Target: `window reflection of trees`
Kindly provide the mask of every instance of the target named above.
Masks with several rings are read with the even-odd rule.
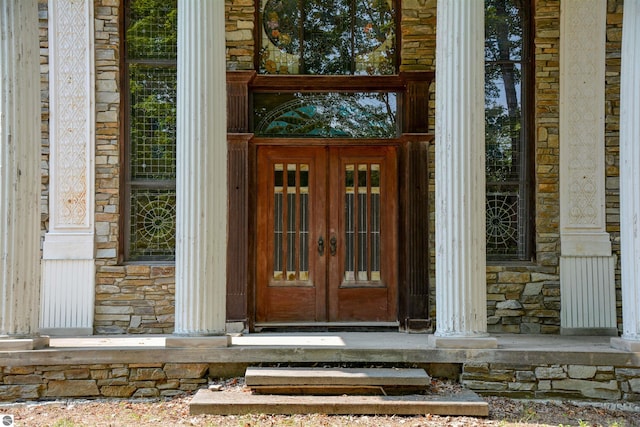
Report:
[[[492,214],[487,216],[487,250],[489,255],[508,256],[523,258],[526,254],[525,246],[526,230],[526,189],[524,161],[525,152],[524,147],[525,142],[522,109],[523,104],[524,62],[526,47],[524,43],[525,32],[525,12],[523,0],[485,0],[485,129],[487,196],[487,212]]]
[[[312,93],[254,94],[255,134],[262,136],[330,137],[355,138],[395,138],[398,133],[396,118],[396,93],[379,92],[381,93]]]
[[[394,48],[395,19],[390,0],[305,0],[264,0],[261,14],[263,38],[260,56],[260,71],[269,74],[287,74],[291,73],[327,75],[354,74],[391,74],[395,73]],[[286,55],[282,59],[272,50],[273,46]],[[291,62],[297,62],[294,66]]]
[[[127,135],[128,149],[127,154],[128,168],[125,174],[128,197],[126,221],[127,239],[126,254],[127,260],[172,260],[175,253],[175,183],[176,169],[176,90],[177,28],[177,0],[130,0],[126,4],[124,47],[128,95]]]

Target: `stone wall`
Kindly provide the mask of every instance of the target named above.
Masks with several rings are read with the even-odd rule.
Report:
[[[250,70],[254,69],[254,30],[256,26],[254,22],[255,18],[255,0],[225,0],[226,26],[227,68],[231,70]]]
[[[640,368],[608,366],[574,365],[519,365],[481,362],[464,363],[460,382],[465,387],[482,394],[507,396],[513,398],[560,399],[619,401],[640,402]]]
[[[194,391],[207,386],[212,379],[220,376],[220,366],[216,363],[124,363],[32,366],[5,366],[0,368],[0,401],[33,400],[60,398],[143,398],[164,396],[169,397]],[[640,401],[640,368],[602,365],[579,365],[575,364],[539,365],[478,362],[467,362],[462,365],[461,384],[465,387],[481,394],[517,398],[594,400],[636,402]],[[447,370],[439,366],[439,372],[452,372],[456,369]],[[236,366],[233,371],[244,371]]]
[[[110,265],[101,267],[96,288],[96,301],[94,327],[96,334],[138,334],[142,333],[159,334],[168,334],[173,332],[175,316],[175,266],[132,264],[130,265]]]
[[[436,0],[402,0],[400,45],[401,55],[401,62],[400,67],[401,71],[412,71],[435,70],[435,56],[436,34],[435,30],[436,22]]]
[[[620,268],[620,246],[619,181],[619,126],[620,104],[620,78],[623,0],[608,0],[606,56],[605,117],[605,159],[606,181],[605,185],[606,197],[606,231],[610,233],[613,253],[617,254],[616,283],[617,321],[619,330],[622,330],[622,314]]]
[[[0,401],[33,400],[56,398],[94,398],[98,397],[123,398],[144,398],[164,396],[169,397],[190,392],[207,385],[209,365],[205,363],[194,364],[172,363],[120,364],[68,365],[36,366],[9,366],[0,368]]]
[[[121,74],[120,0],[94,0],[95,22],[96,105],[96,224],[97,268],[94,325],[95,334],[172,333],[174,318],[174,271],[173,262],[167,265],[149,264],[123,264],[121,251],[123,247],[121,228],[123,223],[122,212],[121,174],[122,134],[121,100],[120,93],[122,87]]]
[[[49,202],[49,99],[49,63],[48,40],[48,7],[47,0],[38,0],[39,22],[40,64],[41,107],[41,214],[41,240],[43,240],[45,233],[48,228]]]

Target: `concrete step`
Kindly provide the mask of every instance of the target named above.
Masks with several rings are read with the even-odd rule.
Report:
[[[469,416],[486,417],[489,413],[488,404],[472,391],[467,390],[447,395],[362,396],[345,395],[341,396],[309,396],[267,395],[244,392],[229,392],[201,389],[195,394],[190,404],[190,414],[195,415],[203,414],[222,415],[238,415],[254,413],[275,414],[301,414],[318,413],[334,415],[418,415]]]
[[[326,395],[357,394],[379,394],[384,395],[417,392],[424,392],[432,380],[423,369],[367,368],[272,368],[250,367],[246,369],[245,378],[246,386],[256,393],[271,394],[303,394]]]

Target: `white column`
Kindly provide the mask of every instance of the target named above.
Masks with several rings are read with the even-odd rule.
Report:
[[[436,75],[436,333],[429,338],[435,346],[479,348],[496,347],[497,341],[487,335],[486,302],[485,168],[484,109],[484,1],[439,0],[437,4]]]
[[[0,350],[33,349],[48,345],[48,338],[38,336],[38,322],[40,295],[40,95],[38,23],[37,0],[0,0],[0,305]]]
[[[606,230],[605,203],[605,76],[607,0],[563,0],[561,4],[560,37],[560,218],[561,244],[560,271],[561,295],[561,333],[568,335],[617,335],[615,291],[615,258],[612,254],[610,238]]]
[[[225,9],[223,0],[192,0],[178,2],[177,157],[177,207],[175,336],[167,339],[167,346],[228,345],[228,338],[225,334],[226,312],[227,183],[226,102]],[[204,339],[196,338],[216,335],[220,337]]]
[[[640,352],[640,203],[640,37],[640,5],[638,1],[626,1],[624,5],[622,48],[620,120],[620,192],[621,262],[623,333],[621,338],[611,338],[613,347]]]
[[[95,134],[93,2],[69,0],[48,0],[49,41],[49,103],[50,109],[49,210],[49,228],[43,243],[41,332],[51,335],[92,335],[93,329],[95,282],[94,208],[95,203],[94,154]]]

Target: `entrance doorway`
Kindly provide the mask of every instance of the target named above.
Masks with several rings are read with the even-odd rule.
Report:
[[[384,322],[397,321],[398,267],[398,191],[397,148],[393,146],[337,146],[332,144],[312,146],[258,146],[257,153],[256,323],[342,322]]]

